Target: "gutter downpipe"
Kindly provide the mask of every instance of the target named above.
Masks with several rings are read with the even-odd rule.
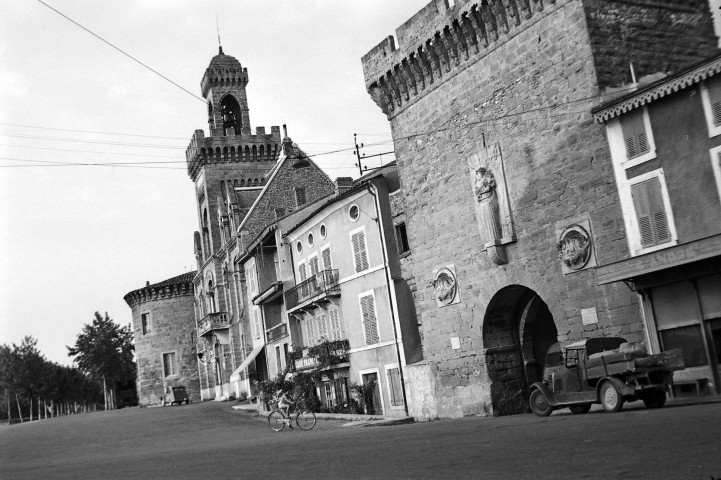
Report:
[[[393,301],[394,296],[394,289],[391,288],[391,280],[389,276],[389,267],[386,249],[386,245],[382,222],[381,221],[381,215],[378,197],[373,190],[375,188],[370,182],[366,187],[373,197],[377,216],[376,220],[379,231],[379,236],[381,243],[381,249],[383,254],[384,270],[389,298],[391,316],[393,327],[394,338],[399,368],[405,415],[408,416],[408,406],[405,388],[404,371],[405,362],[402,361],[398,339],[395,311],[394,304],[397,309],[397,302]]]

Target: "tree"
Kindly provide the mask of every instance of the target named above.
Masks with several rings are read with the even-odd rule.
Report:
[[[73,347],[68,347],[69,356],[73,357],[79,368],[95,379],[102,383],[106,411],[107,410],[116,408],[116,388],[118,384],[133,380],[135,376],[136,369],[133,357],[133,335],[130,326],[122,327],[115,323],[106,312],[104,318],[99,312],[95,312],[95,317],[92,324],[85,324]]]

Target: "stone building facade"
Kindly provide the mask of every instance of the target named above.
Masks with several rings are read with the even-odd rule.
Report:
[[[135,354],[137,361],[137,388],[139,404],[145,406],[162,404],[164,394],[168,387],[185,386],[191,401],[200,401],[200,391],[195,344],[196,326],[193,311],[193,286],[192,282],[195,272],[189,272],[152,285],[148,282],[145,287],[130,292],[123,298],[132,310],[132,314]]]
[[[246,87],[249,81],[248,71],[234,57],[224,54],[220,47],[219,54],[213,57],[201,81],[202,92],[208,103],[209,136],[197,129],[186,152],[188,173],[195,186],[199,230],[194,237],[198,271],[193,280],[195,291],[194,307],[198,331],[198,365],[203,399],[222,399],[251,393],[238,382],[230,379],[249,354],[254,354],[257,339],[250,327],[249,316],[254,307],[243,300],[247,297],[245,273],[234,260],[245,249],[247,241],[269,224],[303,206],[327,195],[333,191],[333,182],[311,162],[285,132],[282,138],[279,126],[273,126],[268,134],[264,127],[257,127],[252,134]],[[266,380],[268,375],[263,355],[253,363],[247,380]],[[310,163],[309,168],[293,168],[298,160]]]
[[[676,71],[716,52],[716,41],[706,1],[494,0],[480,2],[434,0],[362,58],[367,90],[390,120],[398,163],[410,255],[403,260],[405,277],[413,288],[425,360],[408,366],[408,388],[417,393],[410,415],[452,417],[473,414],[510,414],[527,410],[527,386],[539,377],[548,345],[589,336],[620,335],[634,342],[644,338],[638,299],[624,284],[598,284],[595,267],[630,256],[605,133],[592,119],[591,108],[612,97],[633,75],[637,78]],[[458,292],[457,302],[445,302],[450,286]]]

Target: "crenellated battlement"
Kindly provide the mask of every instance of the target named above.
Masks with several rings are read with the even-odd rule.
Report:
[[[532,18],[556,8],[558,4],[566,4],[565,0],[459,0],[451,7],[447,0],[433,0],[396,30],[398,46],[391,35],[362,57],[366,87],[369,93],[385,114],[389,115],[413,97],[443,81],[465,63],[485,56],[491,49],[513,37]],[[430,38],[427,32],[435,32]]]
[[[227,136],[215,136],[205,137],[204,130],[196,130],[186,151],[186,157],[189,175],[194,182],[202,166],[209,164],[251,162],[277,162],[282,149],[281,142],[280,126],[272,126],[270,134],[265,133],[265,127],[256,127],[256,134],[246,134]]]
[[[181,296],[192,296],[194,291],[192,280],[197,272],[193,271],[172,278],[156,284],[151,285],[148,281],[145,287],[130,292],[123,297],[126,302],[131,308],[139,304],[150,301],[164,299]]]
[[[224,66],[220,66],[206,69],[205,73],[201,81],[202,96],[206,97],[210,88],[217,87],[234,87],[245,88],[249,81],[248,71],[247,68],[239,68]]]

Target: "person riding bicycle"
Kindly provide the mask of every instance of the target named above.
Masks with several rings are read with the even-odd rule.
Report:
[[[277,391],[278,399],[278,408],[285,416],[287,419],[289,416],[289,407],[295,402],[290,391],[281,389]],[[289,428],[293,428],[289,420],[288,422]]]

